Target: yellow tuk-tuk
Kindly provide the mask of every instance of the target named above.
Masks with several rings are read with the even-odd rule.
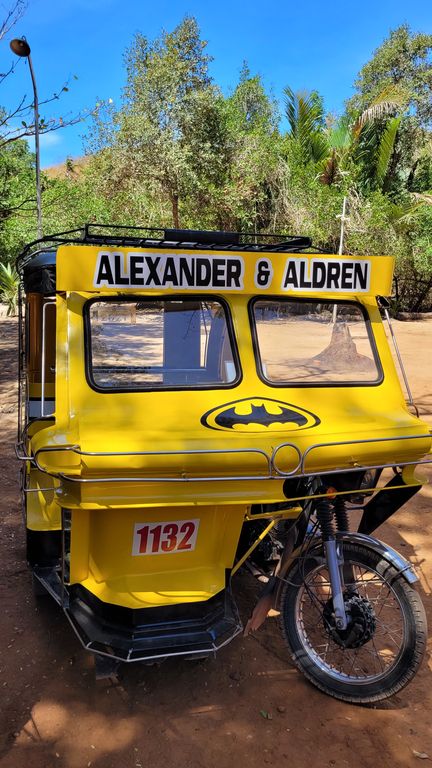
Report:
[[[426,640],[426,621],[411,565],[391,548],[370,535],[422,486],[414,468],[430,460],[431,433],[403,393],[383,322],[392,285],[393,258],[332,255],[314,248],[306,237],[87,225],[84,229],[50,236],[27,246],[18,261],[23,289],[20,304],[20,399],[17,455],[22,461],[22,485],[28,556],[36,593],[49,593],[58,601],[84,647],[95,654],[98,668],[121,662],[161,660],[170,656],[199,658],[215,652],[243,630],[231,588],[232,577],[245,562],[265,583],[245,630],[256,631],[272,607],[280,612],[281,627],[297,666],[318,688],[342,700],[370,703],[394,694],[412,678],[421,662]],[[349,524],[360,508],[360,526],[353,532]]]

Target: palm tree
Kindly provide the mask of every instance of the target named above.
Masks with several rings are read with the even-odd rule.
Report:
[[[310,93],[302,92],[295,93],[288,87],[284,90],[285,96],[286,115],[289,123],[289,139],[296,148],[298,158],[303,165],[313,164],[318,178],[323,184],[331,185],[350,175],[355,164],[361,168],[360,183],[363,188],[383,188],[393,152],[401,119],[393,114],[406,105],[406,96],[400,88],[385,89],[361,114],[355,116],[343,115],[335,124],[325,120],[322,98],[314,91]]]

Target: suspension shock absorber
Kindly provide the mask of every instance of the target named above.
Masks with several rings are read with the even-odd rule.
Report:
[[[340,532],[347,531],[349,530],[349,523],[348,514],[346,508],[346,503],[345,499],[341,496],[336,496],[336,497],[333,503],[334,510],[336,521],[337,530]]]
[[[321,528],[322,537],[324,542],[334,539],[334,514],[332,506],[330,502],[327,498],[322,498],[317,502],[316,509],[316,516]],[[319,492],[323,493],[326,489],[321,488]]]
[[[335,620],[336,627],[340,630],[346,629],[347,625],[347,618],[344,600],[340,556],[335,535],[334,514],[333,506],[328,498],[322,498],[317,502],[316,509],[316,516],[321,528],[324,551],[328,569]],[[327,490],[322,488],[320,494]]]

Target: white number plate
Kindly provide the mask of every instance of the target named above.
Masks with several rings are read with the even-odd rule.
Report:
[[[166,554],[184,552],[189,552],[195,549],[199,524],[199,519],[192,520],[183,520],[170,522],[136,523],[134,526],[132,556]]]

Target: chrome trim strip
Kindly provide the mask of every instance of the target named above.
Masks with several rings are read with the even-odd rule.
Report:
[[[408,379],[403,362],[402,358],[394,331],[389,312],[387,308],[383,307],[384,312],[391,336],[393,344],[394,349],[397,357],[400,369],[404,382],[406,389],[408,397],[408,401],[411,406],[416,410],[418,415],[417,407],[414,402]]]
[[[318,443],[312,445],[307,448],[303,455],[301,465],[301,469],[304,474],[305,471],[305,461],[309,454],[314,450],[322,448],[329,448],[337,446],[354,446],[372,443],[395,442],[403,440],[410,440],[427,439],[429,435],[425,434],[419,435],[403,435],[394,437],[370,438],[357,440],[341,441]],[[354,469],[369,469],[374,467],[366,467],[362,465],[354,465],[346,471],[351,471]],[[394,463],[379,465],[383,467],[390,467],[396,465],[401,467],[404,463],[392,462]],[[338,468],[330,470],[330,472],[339,471],[345,471]],[[316,474],[325,474],[325,472],[316,472]],[[426,464],[431,462],[422,462]],[[411,463],[415,462],[407,462]]]
[[[104,452],[82,451],[78,444],[58,446],[54,445],[39,448],[33,456],[17,455],[20,460],[32,462],[41,472],[65,481],[86,484],[94,483],[185,482],[200,482],[274,480],[281,480],[288,477],[300,478],[350,472],[354,470],[362,470],[410,466],[419,466],[432,463],[432,458],[420,459],[402,462],[395,460],[391,462],[364,465],[356,463],[348,467],[334,467],[328,470],[305,470],[305,460],[313,450],[338,446],[349,446],[410,440],[428,439],[428,433],[419,435],[405,435],[397,437],[371,438],[358,440],[317,443],[311,446],[302,454],[294,443],[282,443],[274,449],[271,457],[263,450],[258,448],[172,451],[142,451],[120,452],[110,451]],[[183,471],[181,477],[156,476],[96,477],[85,478],[64,473],[51,471],[40,464],[39,459],[41,453],[58,452],[72,452],[80,456],[105,457],[126,456],[200,456],[250,454],[264,458],[266,467],[265,474],[249,475],[224,475],[204,477],[192,476]],[[299,462],[293,470],[285,472],[276,465],[275,458],[278,452],[285,447],[292,448],[299,457]]]

